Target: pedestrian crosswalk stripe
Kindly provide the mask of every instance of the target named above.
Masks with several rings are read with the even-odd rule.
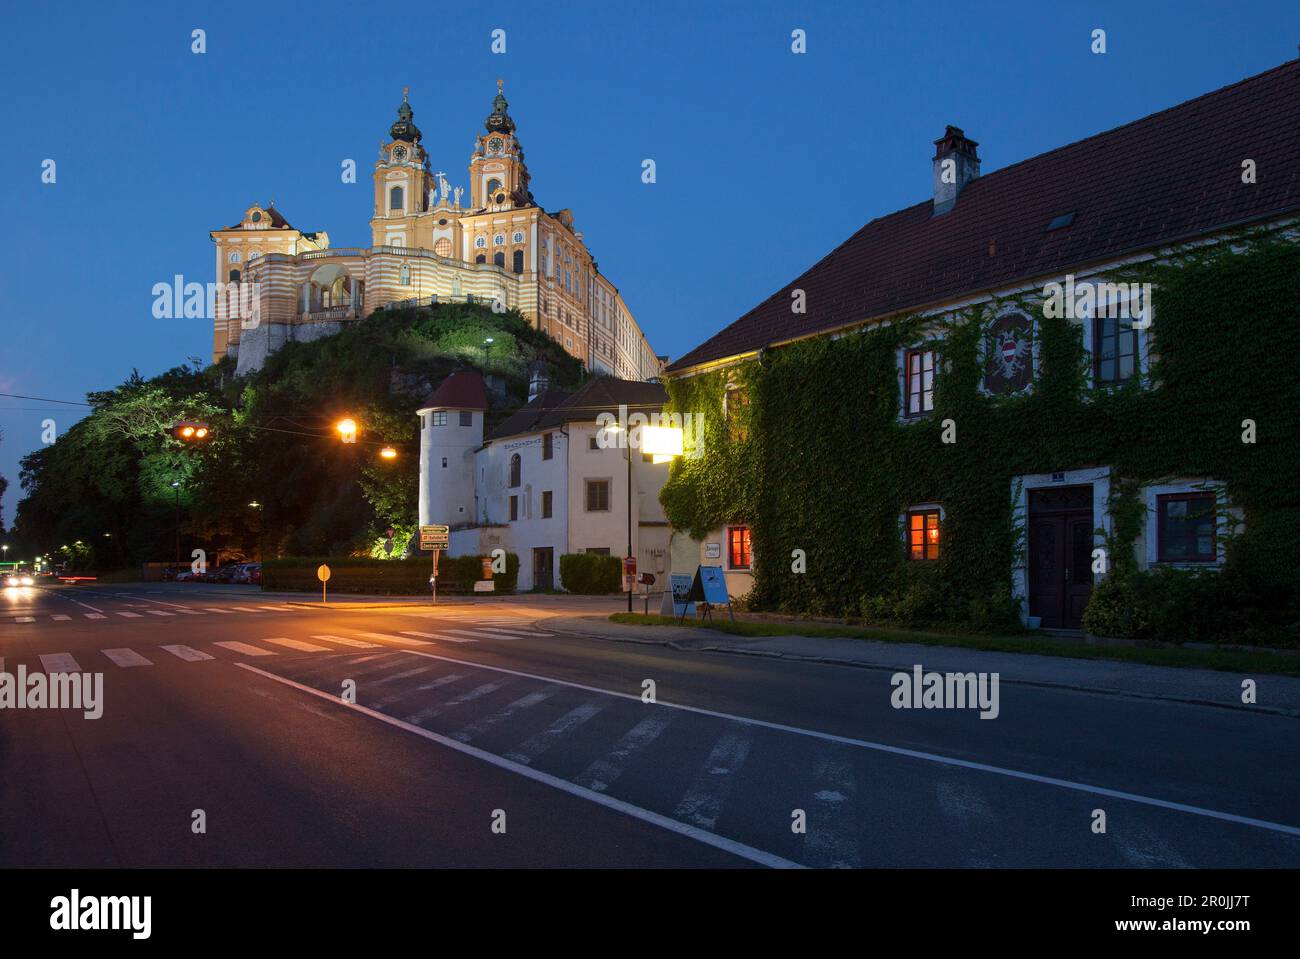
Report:
[[[81,671],[79,666],[71,654],[65,653],[39,655],[39,658],[43,667],[47,673],[72,673]]]
[[[237,606],[233,606],[229,609],[236,610],[246,612],[252,612],[256,613],[261,611],[258,607]]]
[[[734,773],[742,767],[752,745],[753,737],[752,730],[741,727],[728,732],[717,741],[702,770],[677,805],[673,816],[705,830],[712,831],[735,779]]]
[[[450,708],[475,700],[496,691],[506,684],[508,679],[483,684],[467,691],[443,703],[429,707],[407,718],[407,722],[418,725]]]
[[[85,618],[93,620],[102,620],[107,618],[104,614],[96,613],[87,613],[83,614]]]
[[[328,634],[319,634],[311,636],[312,638],[331,642],[351,647],[364,648],[377,648],[378,644],[367,642],[360,640]]]
[[[442,631],[446,634],[476,638],[491,638],[506,641],[513,641],[516,637],[489,633],[484,631],[477,631],[450,629],[446,629]]]
[[[656,740],[668,726],[672,718],[670,713],[667,717],[653,716],[645,718],[623,736],[610,753],[594,762],[573,780],[578,784],[598,792],[604,792],[622,775],[631,757]]]
[[[261,641],[304,652],[320,652],[329,651],[327,647],[324,647],[303,641],[287,638],[265,638]]]
[[[203,615],[203,611],[180,607],[175,607],[179,613],[191,615]]]
[[[603,711],[609,705],[609,701],[584,703],[571,710],[548,727],[530,738],[514,750],[505,754],[505,759],[528,766],[565,735]]]
[[[484,626],[486,627],[480,627],[478,631],[496,635],[515,637],[544,637],[551,636],[554,634],[531,630],[508,629]]]
[[[266,610],[277,611],[286,611],[288,607],[282,606],[261,605],[255,608]]]
[[[132,612],[124,611],[118,611],[117,614],[123,617],[128,618],[142,618],[140,614]]]
[[[176,615],[170,611],[154,610],[150,609],[145,611],[151,615],[162,616],[171,616]]]
[[[188,661],[196,661],[211,660],[215,658],[209,654],[193,648],[189,646],[176,644],[177,645],[164,645],[160,647],[165,650],[183,660]]]
[[[398,635],[373,632],[358,632],[358,635],[374,639],[386,640],[415,645],[433,645],[423,640],[408,638]]]
[[[53,614],[51,617],[52,620],[57,621],[71,621],[71,616],[64,614]]]
[[[232,610],[224,608],[208,607],[210,608],[203,608],[208,612],[213,612],[223,614],[229,614]]]
[[[532,707],[544,701],[556,692],[558,688],[550,688],[532,692],[508,704],[500,710],[471,723],[451,735],[453,738],[461,742],[469,742],[521,711]]]
[[[433,633],[413,631],[403,631],[402,635],[420,637],[437,640],[443,640],[456,643],[473,643],[478,641],[476,640],[442,635]]]
[[[35,617],[17,617],[15,620],[16,623],[35,623]]]
[[[126,648],[102,649],[103,654],[115,664],[120,667],[151,666],[152,662],[132,649]]]
[[[236,641],[216,641],[214,645],[249,656],[266,656],[277,655],[272,651],[263,649],[259,647]]]

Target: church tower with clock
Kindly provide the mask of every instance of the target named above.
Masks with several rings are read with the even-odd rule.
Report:
[[[398,110],[398,118],[390,128],[388,142],[381,141],[379,160],[375,164],[374,181],[375,194],[372,227],[375,246],[419,246],[417,232],[420,215],[428,209],[430,193],[437,188],[432,184],[427,153],[421,145],[422,133],[413,121],[413,111],[409,103],[409,88],[403,88],[403,101]]]
[[[495,212],[530,206],[533,201],[529,188],[529,176],[524,160],[524,153],[515,134],[515,123],[508,113],[508,104],[503,92],[503,81],[497,80],[498,91],[493,101],[493,112],[485,119],[485,132],[477,136],[469,167],[473,208]]]

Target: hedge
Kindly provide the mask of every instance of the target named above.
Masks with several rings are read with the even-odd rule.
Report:
[[[621,558],[595,553],[561,554],[560,563],[561,583],[567,592],[579,594],[605,594],[621,592]]]
[[[407,559],[381,560],[364,557],[295,557],[267,560],[262,568],[262,589],[267,590],[291,590],[318,591],[322,588],[315,571],[322,563],[330,567],[329,591],[391,595],[423,595],[429,593],[430,557],[417,556]],[[439,594],[472,594],[474,583],[482,578],[482,556],[447,557],[440,558],[438,584]],[[506,556],[506,572],[493,576],[497,593],[513,593],[516,587],[519,564],[518,555],[509,552]]]

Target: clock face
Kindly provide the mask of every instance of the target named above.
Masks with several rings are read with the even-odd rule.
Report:
[[[405,160],[407,156],[407,150],[405,146],[399,145],[393,149],[392,154],[394,160],[399,161]]]
[[[500,137],[494,137],[489,140],[488,146],[490,151],[494,153],[500,152],[503,148],[504,142]]]

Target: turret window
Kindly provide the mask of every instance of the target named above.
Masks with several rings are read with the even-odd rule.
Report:
[[[395,186],[390,189],[390,210],[402,210],[404,205],[403,202],[403,188],[399,186]]]

